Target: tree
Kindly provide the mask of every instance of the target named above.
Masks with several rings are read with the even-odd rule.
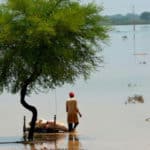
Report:
[[[9,91],[7,92],[15,93],[20,92],[20,102],[25,108],[32,112],[31,126],[28,137],[29,140],[33,140],[34,129],[37,118],[37,109],[25,101],[25,97],[35,91],[37,92],[41,89],[49,89],[61,86],[65,83],[73,84],[79,76],[83,76],[86,80],[89,76],[91,71],[95,70],[99,63],[102,63],[102,58],[97,56],[97,52],[99,51],[101,43],[107,41],[109,28],[104,25],[105,19],[101,14],[102,8],[92,3],[81,5],[78,1],[64,0],[9,0],[5,3],[1,4],[0,15],[0,89],[2,93],[4,89]]]
[[[143,12],[140,16],[141,19],[146,21],[150,21],[150,12]]]

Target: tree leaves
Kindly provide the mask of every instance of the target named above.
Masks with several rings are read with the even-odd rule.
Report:
[[[1,53],[0,62],[0,86],[2,90],[3,88],[10,89],[14,93],[18,92],[21,87],[29,78],[32,79],[29,85],[28,92],[29,93],[34,90],[41,88],[54,88],[62,85],[65,83],[74,83],[79,76],[83,76],[86,80],[89,76],[91,71],[95,70],[98,65],[102,60],[97,54],[101,42],[107,41],[109,28],[104,25],[105,18],[100,14],[103,9],[92,3],[85,5],[81,5],[78,1],[62,0],[9,0],[5,4],[0,6],[2,8],[0,12],[0,55]]]

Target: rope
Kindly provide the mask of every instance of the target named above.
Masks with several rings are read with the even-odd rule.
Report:
[[[55,91],[55,113],[54,117],[58,116],[57,115],[57,97],[56,88]]]

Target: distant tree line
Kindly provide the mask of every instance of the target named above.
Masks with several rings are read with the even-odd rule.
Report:
[[[115,25],[122,25],[137,24],[150,24],[150,12],[145,11],[138,15],[139,14],[129,13],[125,15],[118,14],[114,15],[106,16],[110,21],[110,24]]]

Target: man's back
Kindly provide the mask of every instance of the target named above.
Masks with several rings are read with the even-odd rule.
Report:
[[[77,102],[74,98],[73,100],[68,100],[66,104],[67,112],[70,113],[77,113],[78,112],[77,109],[78,111],[77,106]]]

